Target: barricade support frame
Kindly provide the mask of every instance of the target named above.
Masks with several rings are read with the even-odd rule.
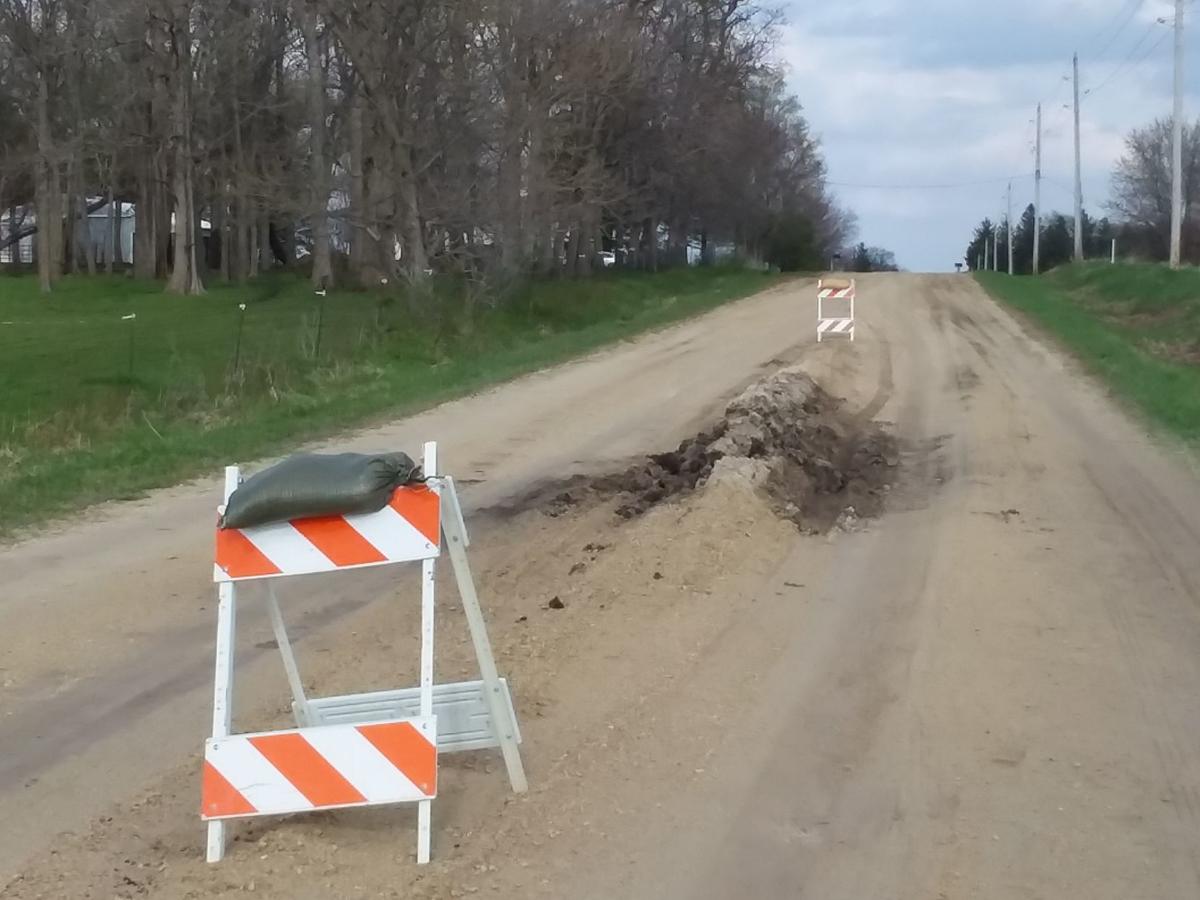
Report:
[[[292,707],[297,729],[318,728],[333,720],[340,723],[369,724],[385,719],[405,718],[415,712],[423,719],[445,713],[449,722],[458,722],[458,730],[443,737],[440,725],[437,729],[437,753],[492,748],[500,749],[512,790],[522,794],[529,788],[519,749],[521,737],[507,683],[498,673],[466,552],[470,542],[453,478],[438,475],[437,443],[426,443],[422,464],[427,486],[439,494],[439,528],[457,586],[479,668],[479,681],[435,685],[434,680],[434,622],[436,603],[436,564],[442,548],[436,548],[421,561],[421,648],[418,687],[323,698],[309,698],[306,694],[275,590],[275,577],[218,581],[218,605],[212,729],[212,740],[233,737],[234,646],[238,597],[241,581],[263,581],[267,611],[293,699]],[[428,863],[431,849],[432,799],[417,800],[417,862]],[[216,862],[223,859],[227,842],[227,817],[207,821],[207,861]],[[224,504],[241,481],[237,465],[225,467]],[[410,709],[416,699],[418,710]]]

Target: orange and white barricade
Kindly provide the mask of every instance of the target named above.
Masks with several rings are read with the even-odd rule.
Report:
[[[817,314],[817,339],[820,343],[824,336],[831,334],[848,335],[852,342],[855,337],[855,306],[856,284],[853,279],[821,279],[818,283]],[[830,300],[842,304],[842,315],[836,315],[826,311],[826,305]]]
[[[226,843],[225,820],[324,809],[417,802],[419,864],[430,859],[431,802],[437,795],[439,753],[500,748],[513,791],[520,793],[528,789],[519,750],[520,736],[507,682],[498,675],[466,554],[469,541],[452,477],[438,477],[436,444],[424,447],[425,485],[399,487],[384,510],[364,515],[326,516],[240,529],[217,529],[214,577],[219,593],[212,736],[205,744],[200,812],[208,824],[207,860],[214,863],[223,857]],[[417,561],[421,563],[421,648],[418,687],[324,698],[306,697],[274,589],[278,578]],[[232,734],[235,620],[239,590],[248,580],[264,582],[267,609],[293,697],[294,729],[248,734]],[[480,669],[480,681],[434,685],[435,566],[443,550],[443,537],[460,595]],[[240,483],[238,467],[225,469],[225,502]]]

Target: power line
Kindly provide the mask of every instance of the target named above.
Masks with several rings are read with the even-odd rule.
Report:
[[[1106,22],[1081,44],[1079,45],[1081,50],[1086,51],[1090,51],[1091,47],[1108,32],[1112,25],[1118,21],[1123,13],[1124,8],[1116,12],[1111,19]],[[1137,2],[1137,0],[1130,0],[1130,2]]]
[[[1063,192],[1064,195],[1068,195],[1074,198],[1074,188],[1054,177],[1043,175],[1043,181]]]
[[[1117,65],[1098,85],[1085,91],[1084,99],[1089,98],[1102,90],[1132,63],[1135,68],[1143,62],[1150,56],[1171,36],[1171,32],[1165,30],[1157,42],[1153,44],[1134,62],[1134,56],[1157,26],[1164,23],[1161,19],[1150,25],[1149,29],[1142,36],[1122,62]]]
[[[1112,35],[1102,48],[1095,54],[1095,58],[1101,58],[1112,46],[1133,20],[1144,4],[1145,0],[1132,0],[1128,14],[1122,23]]]

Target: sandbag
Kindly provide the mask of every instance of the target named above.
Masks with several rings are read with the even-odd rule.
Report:
[[[220,522],[221,528],[242,528],[315,516],[371,513],[382,509],[399,486],[423,480],[421,470],[406,453],[397,452],[378,454],[300,454],[288,458],[251,476],[232,493]]]

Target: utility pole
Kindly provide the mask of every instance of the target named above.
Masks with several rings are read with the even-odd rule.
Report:
[[[1042,136],[1042,106],[1039,102],[1037,107],[1036,126],[1036,153],[1035,176],[1034,213],[1034,222],[1032,272],[1036,276],[1040,271],[1040,206],[1041,184]]]
[[[1171,268],[1179,268],[1181,261],[1181,240],[1183,205],[1182,170],[1182,146],[1184,71],[1183,57],[1184,51],[1184,0],[1175,0],[1175,63],[1172,166],[1172,196],[1170,262]]]
[[[1077,52],[1073,58],[1074,86],[1074,130],[1075,152],[1075,215],[1074,258],[1077,263],[1083,262],[1084,257],[1083,234],[1083,205],[1081,161],[1080,108],[1079,75],[1079,62]]]
[[[994,273],[999,271],[1000,234],[998,223],[993,228],[993,252],[992,257],[993,269]]]
[[[983,250],[981,271],[986,271],[988,267],[989,242],[987,234],[985,234],[983,242]]]
[[[1010,180],[1008,185],[1007,212],[1006,226],[1008,250],[1008,273],[1011,277],[1014,273],[1013,239],[1012,198],[1012,184]]]

